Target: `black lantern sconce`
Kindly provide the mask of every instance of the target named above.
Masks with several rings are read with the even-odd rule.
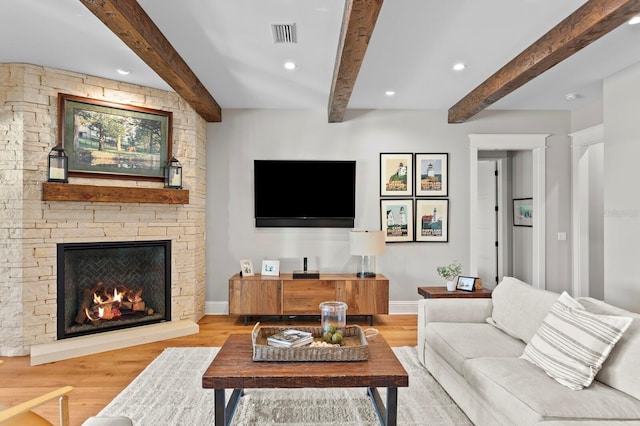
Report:
[[[50,152],[48,158],[48,182],[68,183],[68,158],[64,150],[60,145],[56,145]]]
[[[170,160],[167,162],[165,180],[165,187],[175,189],[182,189],[182,167],[177,159],[173,155]]]

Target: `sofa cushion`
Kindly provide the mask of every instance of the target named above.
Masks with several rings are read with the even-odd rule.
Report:
[[[614,419],[619,420],[640,420],[640,401],[624,393],[595,381],[590,387],[578,392],[573,391],[555,381],[534,365],[520,358],[485,357],[471,359],[464,363],[464,376],[468,383],[482,395],[486,402],[511,420],[510,424],[528,425],[547,420],[571,420],[575,419],[594,420]]]
[[[533,287],[513,277],[505,277],[492,292],[493,311],[491,317],[487,319],[489,323],[501,329],[507,333],[528,343],[539,327],[551,307],[559,295],[553,292]]]
[[[624,316],[632,318],[633,322],[618,342],[600,371],[596,376],[596,380],[627,393],[640,400],[640,349],[640,314],[630,312],[613,306],[601,301],[591,298],[579,298],[578,301],[587,311],[599,314]]]
[[[430,323],[426,326],[425,341],[427,345],[445,360],[461,375],[463,370],[463,364],[467,359],[485,356],[497,357],[501,356],[510,357],[517,357],[521,355],[525,347],[524,343],[485,323]]]
[[[617,342],[633,320],[629,317],[594,314],[586,311],[583,306],[564,291],[554,304],[538,330],[524,350],[522,357],[540,367],[550,376],[562,384],[574,390],[580,390],[590,385]]]

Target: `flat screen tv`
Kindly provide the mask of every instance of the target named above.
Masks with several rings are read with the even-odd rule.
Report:
[[[354,228],[355,212],[356,161],[290,160],[254,160],[254,202],[256,227],[311,227]]]

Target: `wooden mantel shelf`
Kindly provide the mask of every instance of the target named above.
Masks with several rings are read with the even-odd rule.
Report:
[[[189,204],[189,190],[185,190],[157,188],[121,187],[85,185],[43,182],[43,192],[42,197],[43,201],[70,201],[93,202],[136,203],[184,204]]]

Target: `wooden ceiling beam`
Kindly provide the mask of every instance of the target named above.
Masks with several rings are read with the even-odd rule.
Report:
[[[583,5],[473,90],[448,110],[448,123],[462,123],[507,95],[624,23],[640,12],[640,0],[589,0]]]
[[[201,117],[208,122],[221,122],[221,108],[204,86],[139,4],[136,0],[79,0],[131,49],[184,99],[188,102]]]
[[[334,70],[331,90],[329,95],[328,114],[328,121],[331,123],[343,121],[349,100],[354,88],[359,71],[361,66],[383,2],[383,0],[346,0],[343,20]]]

